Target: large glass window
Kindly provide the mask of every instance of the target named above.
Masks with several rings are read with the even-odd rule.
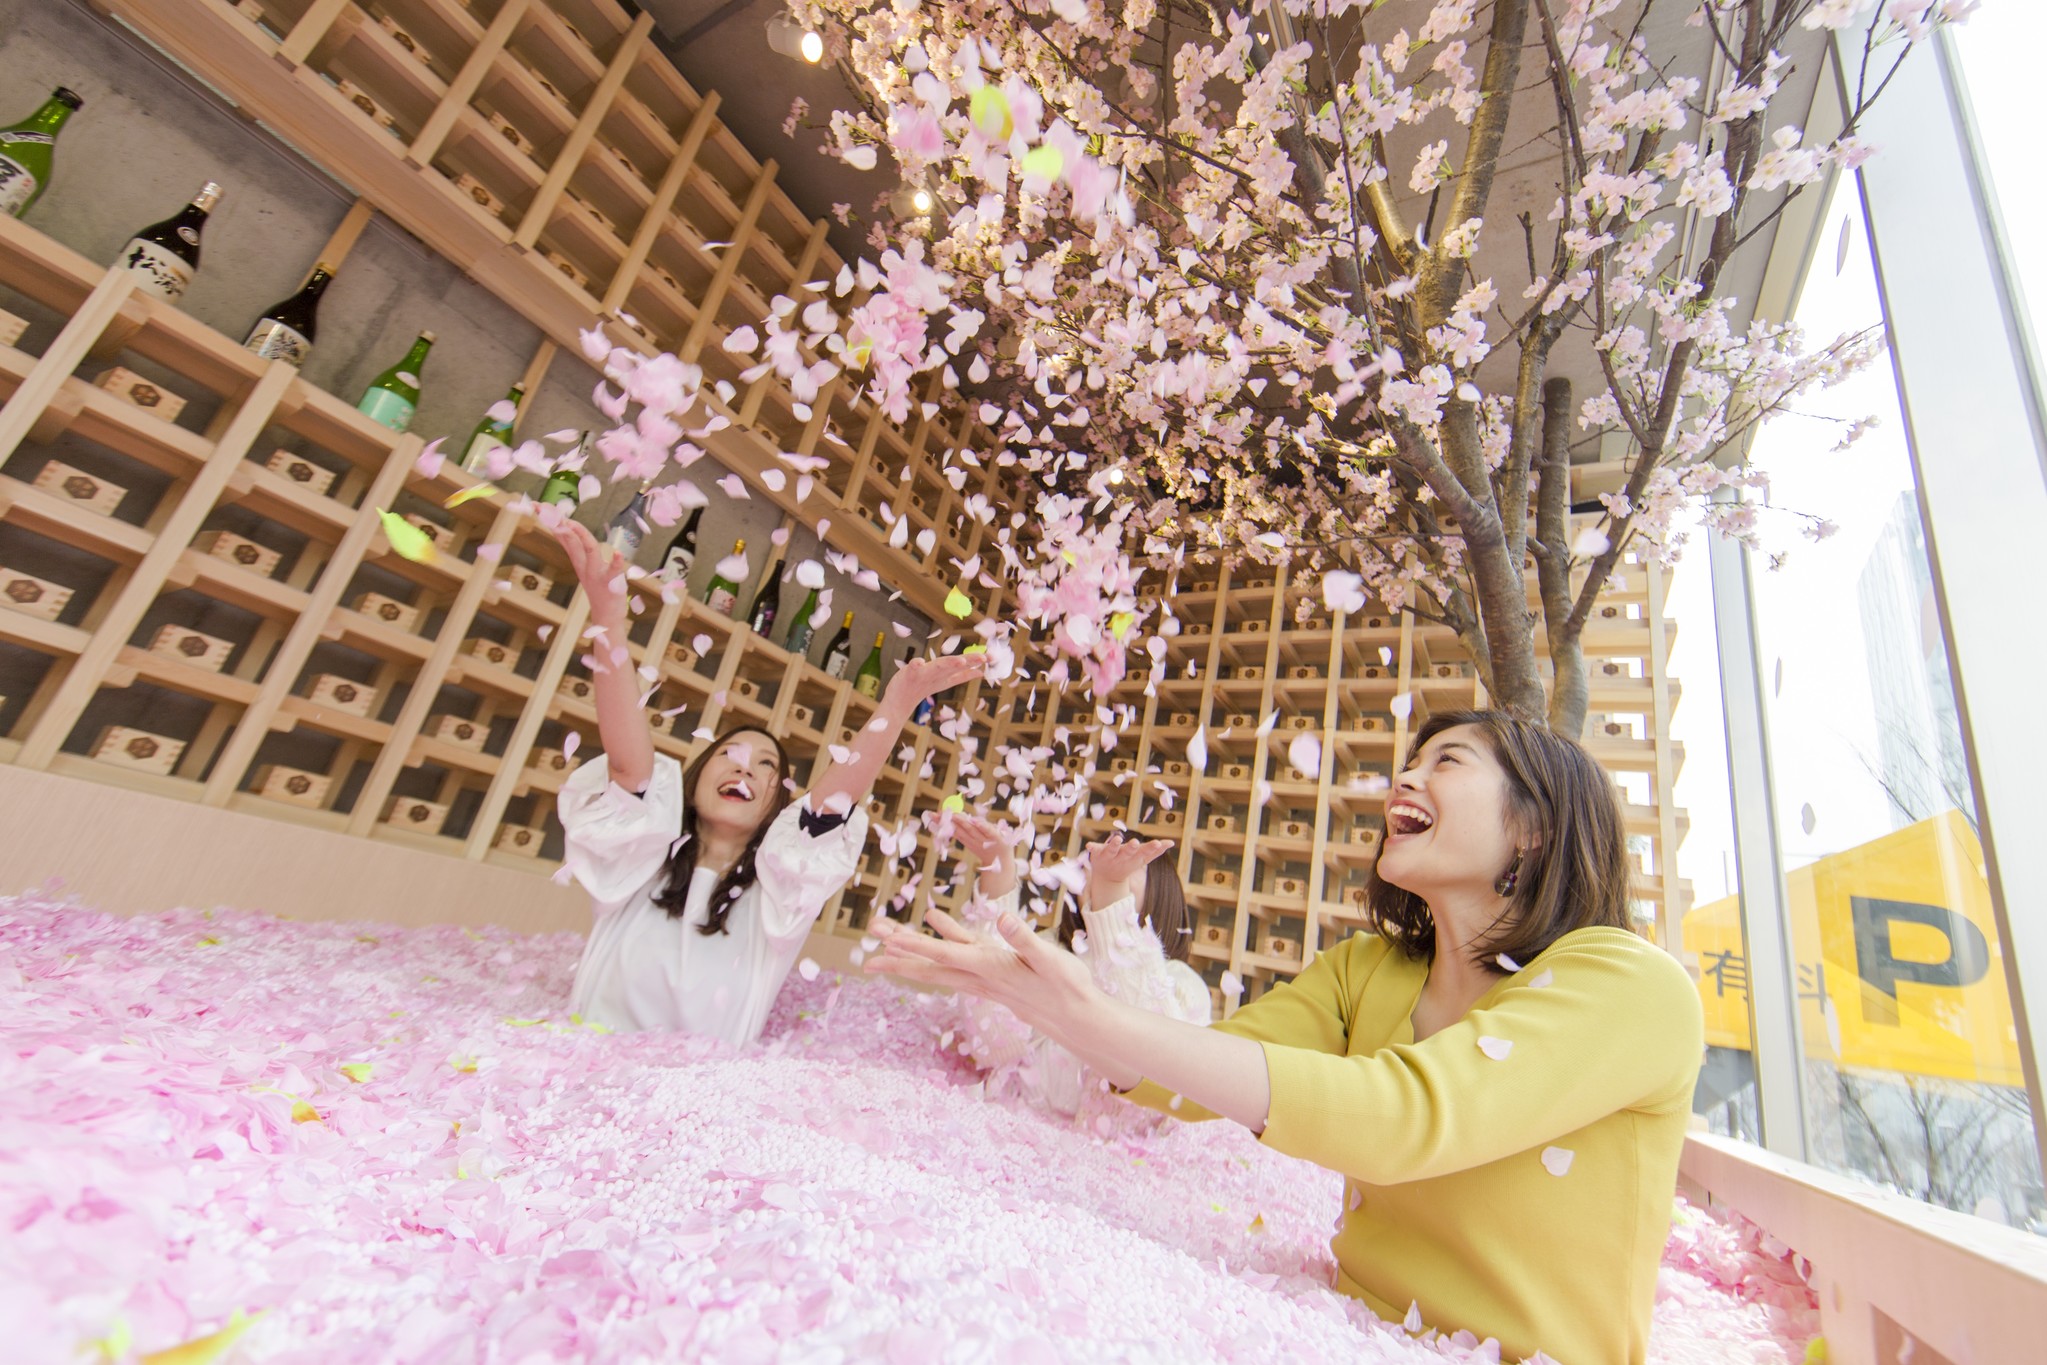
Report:
[[[1735,838],[1718,655],[1719,649],[1706,530],[1696,525],[1687,534],[1683,556],[1670,572],[1665,611],[1678,627],[1670,658],[1670,673],[1682,686],[1681,701],[1672,712],[1671,737],[1682,748],[1683,764],[1673,788],[1684,823],[1676,860],[1688,907],[1681,922],[1682,958],[1697,976],[1707,1020],[1707,1050],[1694,1097],[1694,1109],[1715,1133],[1760,1142],[1757,1077],[1752,1051],[1748,978],[1739,949],[1738,896]],[[1734,927],[1732,952],[1721,926]]]
[[[1796,983],[1810,1159],[1934,1203],[2041,1231],[2047,1225],[2015,1026],[1990,900],[1945,641],[1891,369],[1880,363],[1764,429],[1754,455],[1771,477],[1769,530],[1778,543],[1794,542],[1805,518],[1823,517],[1839,529],[1818,543],[1799,543],[1773,568],[1757,565],[1752,594]],[[1815,344],[1882,323],[1858,186],[1848,178],[1835,189],[1795,317]],[[1696,911],[1686,942],[1701,956],[1740,952],[1740,933],[1731,899]],[[1881,425],[1846,452],[1834,449],[1850,423],[1873,415]],[[1920,433],[1929,459],[1963,455],[1937,449],[1938,433]],[[1730,973],[1744,964],[1716,957]]]
[[[1965,23],[1951,29],[1980,154],[2003,229],[2004,243],[2023,289],[2032,338],[2036,347],[2047,335],[2047,229],[2047,183],[2039,174],[2032,92],[2039,52],[2047,51],[2047,5],[2008,2],[1984,6]]]

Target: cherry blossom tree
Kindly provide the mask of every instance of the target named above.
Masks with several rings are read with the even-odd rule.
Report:
[[[1576,734],[1588,704],[1581,636],[1599,593],[1632,543],[1674,558],[1693,505],[1716,532],[1757,541],[1757,503],[1710,496],[1763,484],[1745,452],[1757,424],[1874,357],[1878,340],[1862,334],[1810,346],[1794,326],[1755,322],[1726,283],[1733,263],[1795,196],[1870,154],[1855,131],[1910,45],[1975,7],[1967,0],[1096,0],[798,0],[858,89],[860,106],[830,114],[830,151],[861,168],[889,156],[932,207],[875,220],[874,258],[842,271],[829,307],[778,299],[761,335],[728,342],[808,395],[845,370],[899,417],[933,370],[976,402],[1003,449],[1042,484],[1038,545],[1001,541],[1022,611],[1101,685],[1120,676],[1135,608],[1135,575],[1102,553],[1170,571],[1190,554],[1236,555],[1319,573],[1332,608],[1404,607],[1455,628],[1497,704]],[[1775,107],[1798,62],[1818,62],[1832,30],[1849,30],[1846,122],[1834,138],[1813,139]],[[1624,474],[1590,517],[1571,511],[1571,447],[1601,440],[1624,447]],[[1515,176],[1541,191],[1522,212],[1493,202]],[[1532,562],[1541,589],[1531,610],[1523,572]]]

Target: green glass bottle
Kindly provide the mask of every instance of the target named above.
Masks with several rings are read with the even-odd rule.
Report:
[[[705,601],[716,611],[730,616],[737,601],[741,583],[725,576],[722,561],[719,572],[715,572],[708,586]],[[735,542],[731,557],[736,558],[743,557],[746,542],[741,538]]]
[[[846,675],[850,660],[850,632],[855,612],[847,611],[844,615],[841,627],[829,641],[825,652],[822,666],[825,672],[833,678],[843,679]]]
[[[873,649],[856,674],[854,685],[857,692],[871,700],[879,697],[882,678],[882,651],[885,640],[885,632],[878,632]]]
[[[472,473],[483,474],[490,452],[512,443],[514,425],[523,402],[524,392],[523,382],[511,387],[504,402],[510,405],[513,414],[504,420],[497,420],[488,409],[469,437],[461,463],[463,469]]]
[[[72,113],[82,107],[82,97],[60,86],[34,114],[10,127],[0,128],[0,211],[19,218],[36,201],[49,184],[53,168],[55,139]]]
[[[423,331],[417,338],[403,359],[378,375],[371,383],[358,403],[358,409],[373,420],[397,432],[406,432],[417,409],[421,388],[420,374],[435,339],[433,331]]]
[[[798,612],[793,619],[785,640],[785,648],[795,654],[805,654],[814,636],[813,620],[818,612],[820,604],[820,590],[814,588],[809,591]]]
[[[582,432],[577,453],[573,456],[565,457],[550,474],[538,497],[541,502],[573,505],[579,501],[581,474],[586,467],[593,441],[592,433]]]

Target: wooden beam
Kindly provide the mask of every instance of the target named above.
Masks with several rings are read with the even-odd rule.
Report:
[[[714,124],[721,97],[714,91],[708,93],[692,118],[648,208],[637,227],[625,257],[601,301],[604,312],[615,314],[623,307],[642,274],[654,243],[666,226],[676,199],[694,168],[702,144]]]
[[[653,23],[651,15],[641,12],[619,44],[605,74],[591,94],[574,128],[569,134],[512,238],[518,245],[532,249],[546,225],[570,179],[583,158],[645,44]]]
[[[445,92],[441,100],[407,150],[406,159],[416,166],[429,167],[473,98],[483,79],[504,49],[512,33],[525,16],[530,0],[502,0],[499,10]]]
[[[176,560],[183,554],[233,474],[270,421],[279,399],[298,374],[280,362],[273,364],[228,421],[205,464],[122,589],[84,651],[77,656],[37,724],[25,738],[15,761],[23,767],[47,769],[92,699],[122,649],[160,593]]]

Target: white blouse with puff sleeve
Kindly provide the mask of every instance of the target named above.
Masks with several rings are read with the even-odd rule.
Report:
[[[595,921],[575,976],[571,1007],[585,1018],[620,1031],[671,1030],[710,1035],[738,1048],[754,1042],[824,903],[852,877],[869,828],[867,813],[858,807],[837,827],[813,836],[799,822],[808,799],[791,803],[777,817],[756,849],[756,880],[734,904],[722,935],[700,933],[719,874],[699,867],[694,874],[682,918],[672,917],[653,900],[671,847],[680,836],[684,812],[683,767],[673,756],[657,753],[646,793],[637,796],[609,780],[608,762],[601,754],[582,764],[561,788],[557,808],[566,833],[566,864],[592,897]]]
[[[1212,1000],[1206,983],[1191,966],[1168,957],[1156,933],[1138,921],[1136,897],[1126,896],[1101,909],[1082,908],[1086,952],[1081,955],[1097,988],[1118,1000],[1175,1020],[1206,1026],[1212,1020]],[[1003,1006],[975,1000],[970,1007],[972,1026],[968,1055],[1000,1085],[1011,1086],[1031,1104],[1069,1118],[1079,1113],[1090,1073],[1077,1057],[1052,1040],[1032,1031]],[[1003,912],[1017,912],[1020,896],[1014,887],[973,916],[978,931],[994,937],[993,921]],[[1059,948],[1056,930],[1046,929],[1038,935],[1048,946]]]

